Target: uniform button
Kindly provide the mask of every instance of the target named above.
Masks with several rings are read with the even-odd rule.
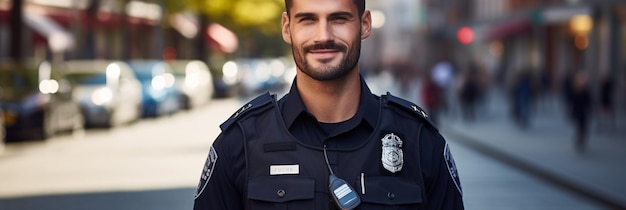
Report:
[[[277,191],[277,195],[279,198],[283,198],[284,197],[286,193],[285,190],[281,190],[283,189]]]
[[[387,196],[389,200],[393,200],[395,198],[395,194],[391,192],[390,191],[387,195]]]

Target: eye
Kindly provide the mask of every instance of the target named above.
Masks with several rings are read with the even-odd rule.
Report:
[[[303,17],[299,19],[298,22],[303,23],[308,23],[313,22],[316,20],[312,17]]]
[[[332,22],[339,23],[344,23],[350,21],[350,18],[347,16],[341,15],[339,16],[335,16],[330,19]]]
[[[305,18],[301,19],[301,22],[312,21],[313,21],[313,18]]]

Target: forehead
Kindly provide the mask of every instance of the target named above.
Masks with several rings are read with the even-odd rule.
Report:
[[[305,13],[324,14],[328,13],[328,14],[336,12],[347,12],[357,14],[358,10],[357,6],[353,2],[353,0],[293,0],[293,4],[290,10],[291,14]]]

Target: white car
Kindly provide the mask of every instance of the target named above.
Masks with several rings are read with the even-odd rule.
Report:
[[[85,119],[86,127],[113,127],[128,123],[139,119],[141,115],[142,99],[141,85],[128,65],[121,61],[87,60],[66,61],[67,70],[66,77],[76,85],[76,93],[74,98],[81,106]]]
[[[213,79],[208,66],[203,62],[199,60],[177,60],[169,62],[169,63],[173,70],[176,81],[176,87],[180,94],[181,106],[185,109],[190,109],[201,106],[209,102],[214,93],[214,88]]]

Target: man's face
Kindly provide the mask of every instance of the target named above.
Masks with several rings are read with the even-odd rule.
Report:
[[[293,2],[289,17],[285,12],[283,16],[283,37],[286,42],[291,44],[294,58],[297,66],[303,73],[314,79],[322,81],[337,79],[345,75],[356,67],[359,57],[361,40],[369,37],[371,26],[371,17],[368,10],[364,15],[362,21],[358,15],[357,6],[353,4],[351,0],[298,0]]]

